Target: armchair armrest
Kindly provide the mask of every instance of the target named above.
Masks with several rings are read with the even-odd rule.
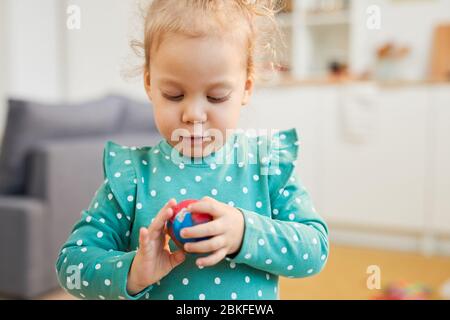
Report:
[[[46,257],[46,241],[45,237],[46,231],[45,206],[41,201],[29,198],[12,196],[10,197],[0,196],[0,203],[0,292],[7,295],[22,298],[30,298],[46,290],[51,282],[47,270],[50,265]]]

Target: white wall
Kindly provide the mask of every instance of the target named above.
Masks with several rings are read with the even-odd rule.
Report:
[[[66,30],[67,60],[67,72],[69,76],[67,80],[67,90],[68,98],[72,100],[86,99],[95,96],[108,93],[113,91],[141,98],[145,98],[141,77],[125,81],[120,72],[129,70],[133,66],[141,62],[136,59],[129,46],[129,42],[139,21],[135,13],[137,9],[135,0],[73,0],[67,2],[77,4],[81,10],[81,30]]]
[[[354,46],[353,57],[354,69],[358,71],[365,70],[366,67],[372,65],[374,58],[374,52],[379,45],[387,41],[393,41],[410,46],[412,50],[410,55],[404,62],[402,69],[402,73],[405,79],[420,80],[426,77],[430,63],[430,57],[433,41],[433,35],[434,27],[440,22],[445,22],[450,23],[450,0],[413,0],[409,1],[377,0],[353,0],[353,4],[355,9],[353,15],[354,27],[353,32]],[[369,30],[366,26],[367,15],[366,10],[371,5],[376,5],[380,7],[381,11],[381,30]]]
[[[5,125],[6,105],[7,79],[8,75],[7,62],[7,55],[8,53],[6,49],[7,37],[6,27],[8,23],[7,20],[7,5],[6,1],[0,1],[0,146],[2,139]]]

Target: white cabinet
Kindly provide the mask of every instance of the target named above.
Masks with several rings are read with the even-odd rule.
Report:
[[[318,109],[321,129],[317,139],[320,146],[320,155],[318,159],[320,204],[319,209],[330,222],[345,224],[393,228],[398,229],[420,229],[423,221],[424,197],[426,134],[426,123],[428,104],[426,89],[417,88],[411,89],[381,89],[372,117],[372,131],[370,137],[361,142],[354,142],[345,138],[342,133],[343,128],[339,119],[346,117],[344,107],[338,103],[341,89],[337,88],[333,94],[321,95],[321,102]]]
[[[435,230],[442,233],[450,234],[450,86],[443,86],[437,87],[432,99],[434,106],[434,117],[436,125],[431,128],[434,135],[433,147],[435,151],[433,164],[434,174],[433,184],[431,190],[434,194],[432,197],[434,209],[432,219]]]

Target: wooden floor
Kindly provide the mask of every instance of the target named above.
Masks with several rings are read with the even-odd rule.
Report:
[[[329,259],[326,267],[320,274],[313,277],[300,279],[291,279],[281,278],[280,283],[280,299],[370,299],[380,291],[378,290],[368,290],[367,285],[367,266],[376,265],[380,267],[382,287],[393,281],[404,280],[410,282],[420,282],[429,286],[433,291],[432,299],[441,299],[439,291],[444,282],[450,280],[450,257],[433,257],[429,258],[416,254],[400,252],[341,246],[332,246]],[[74,299],[61,290],[40,297],[40,299]]]

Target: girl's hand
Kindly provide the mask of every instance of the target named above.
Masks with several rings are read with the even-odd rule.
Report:
[[[211,266],[216,264],[222,260],[226,255],[235,253],[240,249],[244,233],[244,218],[241,212],[237,209],[233,207],[206,196],[199,201],[188,206],[187,210],[192,212],[207,213],[213,217],[212,221],[198,225],[193,227],[185,228],[181,231],[182,238],[193,238],[212,237],[204,241],[185,243],[184,248],[185,252],[198,253],[214,252],[211,255],[197,259],[196,262],[198,266]]]
[[[177,266],[185,260],[185,255],[183,251],[179,250],[173,253],[170,251],[168,243],[169,239],[165,230],[166,221],[172,217],[173,213],[172,207],[176,205],[176,199],[170,199],[162,209],[161,209],[148,228],[141,228],[139,238],[139,246],[128,275],[127,289],[130,294],[134,295],[140,292],[152,284],[158,281],[169,273]]]

